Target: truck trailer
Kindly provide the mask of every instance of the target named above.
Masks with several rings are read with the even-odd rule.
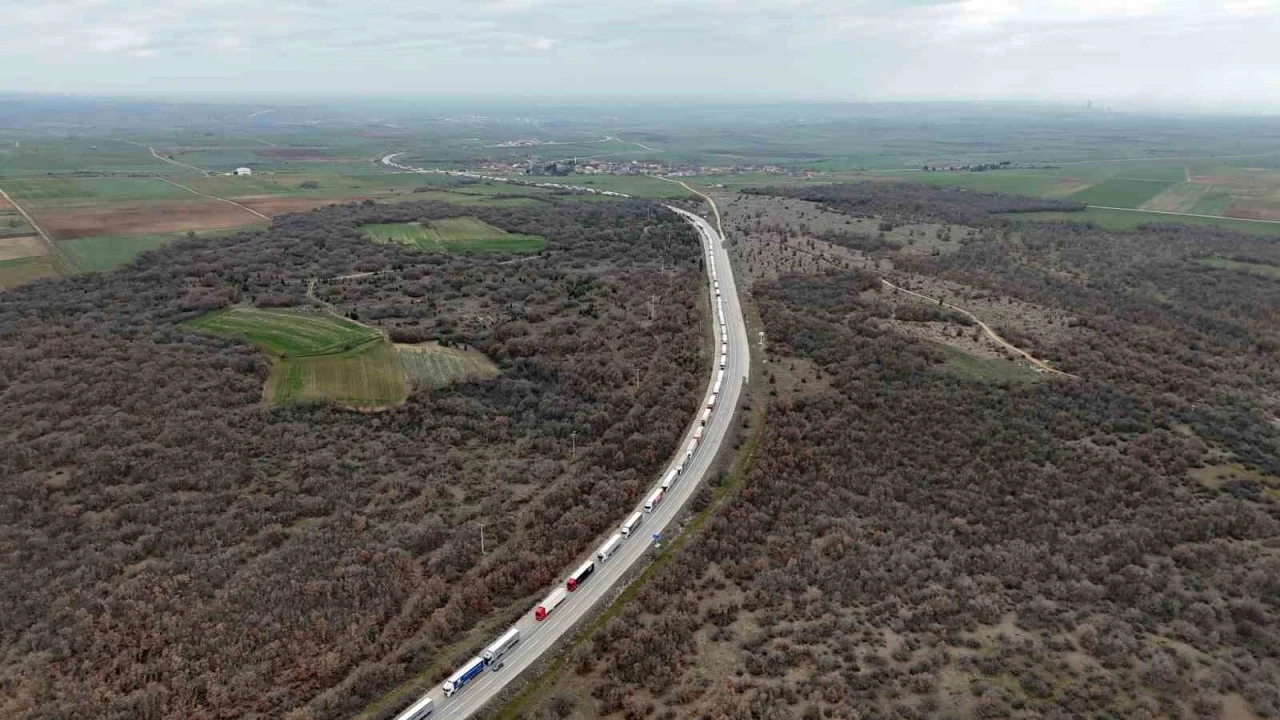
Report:
[[[442,688],[446,697],[450,697],[483,671],[485,664],[481,656],[475,656],[467,662],[443,683]]]
[[[596,554],[597,560],[602,562],[608,559],[616,550],[620,545],[623,540],[623,536],[619,533],[615,533],[599,548]]]
[[[700,425],[705,426],[709,420],[711,415],[711,411],[709,407],[703,411],[700,417]]]
[[[718,398],[718,394],[712,394],[710,397],[706,406],[709,409],[714,407]]]
[[[567,592],[566,588],[560,587],[552,591],[535,609],[535,621],[543,621],[555,608],[565,600],[567,596]]]
[[[395,717],[395,720],[421,720],[432,714],[434,710],[434,701],[429,697],[423,697],[401,713]]]
[[[581,565],[578,569],[567,578],[566,587],[569,592],[573,592],[589,578],[594,572],[596,564],[592,561],[588,560]]]
[[[665,493],[662,488],[658,487],[647,498],[644,506],[644,510],[646,513],[651,512],[660,505]]]
[[[669,471],[664,477],[661,483],[661,486],[664,491],[669,489],[676,481],[680,470],[677,468]]]
[[[482,654],[482,658],[486,665],[494,665],[497,660],[519,642],[520,636],[520,632],[518,628],[512,627],[495,641],[486,647]]]
[[[620,528],[620,533],[624,538],[630,536],[641,523],[643,520],[643,514],[638,511],[630,515]]]

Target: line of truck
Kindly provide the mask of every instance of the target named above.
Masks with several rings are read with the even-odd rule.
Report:
[[[707,259],[715,294],[721,341],[718,373],[709,398],[697,421],[693,434],[681,461],[665,473],[657,485],[646,495],[641,509],[634,511],[596,551],[593,559],[588,559],[536,605],[533,612],[535,621],[541,622],[560,606],[594,574],[597,563],[606,562],[626,540],[635,536],[646,515],[653,512],[662,502],[666,494],[675,484],[691,461],[714,411],[723,384],[728,355],[728,347],[724,305],[719,286],[713,249],[707,248]],[[512,626],[483,650],[481,654],[471,658],[446,679],[442,686],[445,697],[451,697],[488,668],[496,672],[503,667],[502,657],[520,641],[520,629]],[[395,720],[422,720],[434,712],[434,701],[425,696],[396,716]]]

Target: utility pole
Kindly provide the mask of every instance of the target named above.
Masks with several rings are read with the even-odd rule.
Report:
[[[482,551],[482,555],[486,554],[485,545],[484,533],[484,529],[485,525],[483,524],[479,524],[480,531],[481,535]]]
[[[576,462],[576,431],[572,432],[571,433],[572,453],[572,457]]]
[[[758,332],[759,340],[759,348],[762,352],[764,349],[764,334],[763,330]]]
[[[652,294],[649,300],[650,318],[651,322],[655,320],[655,303],[657,296]]]

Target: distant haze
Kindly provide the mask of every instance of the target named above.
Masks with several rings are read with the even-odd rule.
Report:
[[[1126,109],[1280,112],[1280,0],[964,0],[449,0],[41,0],[9,3],[4,11],[5,41],[0,44],[0,91],[148,95],[365,96],[578,99],[833,100],[1013,100],[1086,102]]]

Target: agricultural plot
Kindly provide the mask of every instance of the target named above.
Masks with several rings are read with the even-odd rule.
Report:
[[[1142,205],[1142,209],[1154,210],[1170,212],[1190,212],[1210,189],[1208,185],[1186,182],[1172,184],[1165,190]]]
[[[1112,178],[1070,195],[1067,199],[1090,205],[1126,208],[1138,208],[1166,190],[1172,183],[1167,181],[1123,178]]]
[[[1145,225],[1170,224],[1223,227],[1254,235],[1280,237],[1280,223],[1268,223],[1220,217],[1203,217],[1191,215],[1175,215],[1137,210],[1115,210],[1092,207],[1078,212],[1058,212],[1054,211],[1017,214],[1006,216],[1015,221],[1025,221],[1093,223],[1107,230],[1130,230]]]
[[[8,289],[39,278],[54,277],[60,274],[50,258],[46,256],[30,256],[21,258],[6,260],[0,260],[0,290]]]
[[[35,232],[22,216],[15,211],[7,211],[0,207],[0,238],[30,235]]]
[[[1233,201],[1229,193],[1215,190],[1205,193],[1187,212],[1195,214],[1222,216]]]
[[[151,177],[129,178],[34,178],[18,179],[6,182],[6,190],[14,197],[36,208],[64,207],[103,203],[167,200],[187,200],[192,197],[191,193],[158,178]]]
[[[405,381],[398,354],[387,340],[380,338],[353,351],[334,354],[284,358],[278,361],[264,389],[264,399],[275,404],[311,401],[328,401],[360,407],[375,407],[392,405],[402,402],[406,396]]]
[[[540,250],[546,246],[546,238],[509,233],[475,218],[467,217],[457,217],[418,223],[373,224],[364,226],[366,233],[376,242],[395,242],[426,250],[442,250],[452,252],[477,251],[508,251],[515,252]]]
[[[270,310],[242,307],[236,307],[210,314],[190,322],[193,326],[221,335],[244,337],[270,354],[277,357],[333,354],[349,351],[383,337],[376,330],[348,320],[327,315],[286,310]]]
[[[273,368],[264,387],[263,396],[267,402],[329,401],[360,407],[383,406],[402,402],[406,394],[405,379],[397,351],[385,337],[375,329],[333,316],[287,310],[268,310],[239,307],[213,313],[189,322],[191,326],[219,335],[245,338],[274,358]]]
[[[0,261],[5,261],[47,254],[47,247],[39,237],[29,235],[27,236],[0,236]]]
[[[399,361],[407,381],[415,387],[442,387],[455,382],[496,377],[500,370],[482,353],[441,346],[437,343],[424,343],[415,345],[399,344],[395,346],[399,356]]]
[[[969,172],[924,172],[895,176],[894,179],[918,181],[928,184],[992,192],[998,192],[1037,197],[1060,197],[1080,189],[1080,184],[1076,181],[1035,172],[1011,172],[992,171],[979,173]]]
[[[59,243],[59,247],[74,263],[79,269],[87,271],[103,271],[112,269],[128,262],[142,252],[162,247],[179,236],[169,235],[143,235],[120,237],[93,237],[76,239]]]
[[[192,200],[176,200],[159,203],[115,203],[73,208],[66,207],[35,211],[34,215],[41,226],[57,240],[94,237],[154,235],[244,227],[248,224],[266,224],[264,220],[240,207],[210,199],[197,198]]]

